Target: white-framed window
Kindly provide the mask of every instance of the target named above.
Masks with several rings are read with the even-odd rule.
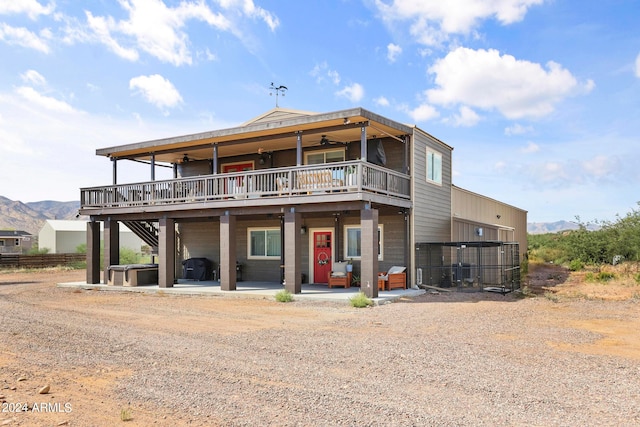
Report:
[[[339,148],[337,149],[319,150],[305,153],[305,164],[311,165],[316,164],[320,164],[336,162],[345,161],[345,148]]]
[[[347,225],[344,228],[344,253],[346,259],[361,259],[361,226]],[[378,259],[383,261],[384,245],[384,241],[383,224],[378,224]]]
[[[247,232],[248,242],[248,259],[279,259],[281,255],[281,235],[280,228],[248,228]]]
[[[442,154],[427,148],[426,155],[427,153],[427,160],[426,177],[427,181],[441,185],[442,183]]]

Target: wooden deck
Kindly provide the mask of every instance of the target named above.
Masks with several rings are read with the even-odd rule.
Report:
[[[312,195],[321,195],[325,197],[345,195],[356,193],[380,196],[386,200],[396,199],[404,205],[410,201],[410,180],[408,175],[400,173],[362,161],[350,161],[337,163],[277,168],[233,173],[202,175],[195,177],[137,183],[102,186],[81,189],[81,210],[158,206],[170,209],[172,205],[180,205],[191,202],[244,201],[255,199],[257,203],[270,204],[264,198],[297,198]]]

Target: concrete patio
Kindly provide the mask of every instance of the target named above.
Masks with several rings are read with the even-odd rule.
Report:
[[[157,285],[131,286],[116,286],[104,284],[90,284],[82,282],[62,283],[57,284],[58,287],[107,291],[149,293],[157,293],[179,295],[219,296],[241,298],[275,299],[276,293],[284,289],[282,284],[274,282],[237,282],[236,291],[222,291],[218,281],[197,281],[181,279],[171,288],[161,288]],[[294,300],[309,300],[343,302],[348,304],[350,299],[360,291],[360,287],[342,288],[329,288],[325,285],[313,284],[302,284],[302,293],[294,295]],[[392,302],[401,298],[411,298],[422,294],[426,291],[420,289],[394,289],[390,291],[379,291],[378,297],[373,299],[374,304],[378,305]]]

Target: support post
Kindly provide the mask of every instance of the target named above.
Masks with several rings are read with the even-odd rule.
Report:
[[[103,265],[104,271],[104,284],[108,283],[109,273],[109,267],[112,265],[119,265],[119,222],[108,218],[104,223],[104,261]]]
[[[87,284],[97,284],[101,283],[100,272],[100,222],[92,221],[87,222],[87,236],[86,249],[87,247],[86,260],[87,265],[86,274],[86,280]]]
[[[378,286],[377,282],[378,270],[378,211],[374,209],[366,208],[361,211],[361,289],[367,297],[372,298],[378,297]]]
[[[236,290],[236,283],[237,279],[236,268],[236,240],[235,236],[236,228],[236,217],[226,214],[220,217],[220,282],[221,290],[226,291],[232,291]]]
[[[212,169],[212,174],[214,174],[214,175],[218,173],[218,144],[216,143],[214,144],[213,145],[213,150]]]
[[[366,126],[362,126],[361,129],[361,150],[360,159],[366,161],[367,159],[368,148],[367,145],[367,137]]]
[[[159,261],[158,282],[159,288],[169,288],[173,287],[175,280],[175,240],[175,221],[176,220],[164,217],[159,219],[159,242],[158,255]]]
[[[301,214],[296,211],[285,212],[284,218],[285,252],[285,289],[294,294],[301,294],[301,238],[300,234],[301,220]]]
[[[296,146],[296,165],[301,167],[302,163],[302,132],[297,132],[296,135],[297,139]]]

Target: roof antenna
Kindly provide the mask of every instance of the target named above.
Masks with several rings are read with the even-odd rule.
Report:
[[[270,91],[270,96],[274,94],[272,93],[275,92],[276,98],[275,107],[277,108],[279,107],[278,102],[278,96],[281,94],[284,98],[285,94],[285,93],[288,89],[287,87],[282,85],[276,87],[272,81],[270,87],[271,93]]]

